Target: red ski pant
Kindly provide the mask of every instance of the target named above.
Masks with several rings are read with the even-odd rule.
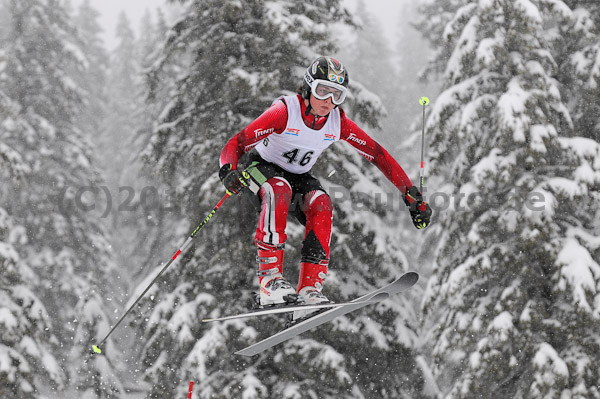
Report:
[[[266,270],[276,267],[281,274],[283,270],[283,246],[287,238],[285,231],[287,223],[287,217],[292,205],[296,208],[295,213],[300,212],[305,225],[305,232],[301,255],[300,273],[297,291],[306,286],[315,287],[320,290],[327,271],[330,252],[330,245],[332,226],[332,205],[329,195],[320,189],[312,190],[306,193],[294,193],[292,186],[285,178],[277,176],[268,179],[261,187],[259,194],[261,209],[255,237],[255,241],[259,250],[259,259],[277,258],[276,262],[259,264],[259,270]]]
[[[301,252],[300,276],[298,286],[298,291],[304,287],[311,286],[319,290],[326,275],[329,261],[332,224],[332,204],[330,198],[318,180],[309,173],[295,174],[287,171],[263,159],[256,151],[252,150],[247,155],[244,167],[252,169],[265,178],[258,195],[260,211],[255,237],[255,242],[258,250],[259,276],[267,276],[276,269],[279,274],[283,272],[284,245],[287,239],[286,230],[288,213],[292,213],[299,222],[306,227]]]
[[[303,260],[309,260],[321,261],[329,259],[332,224],[332,205],[329,195],[321,190],[312,190],[305,194],[295,194],[294,205],[300,208],[296,210],[302,212],[305,218],[305,226],[304,247],[302,252]],[[294,194],[290,183],[284,177],[272,177],[263,184],[259,192],[259,197],[261,201],[261,209],[255,237],[256,241],[276,246],[284,244],[287,238],[285,231],[287,223],[287,218]]]

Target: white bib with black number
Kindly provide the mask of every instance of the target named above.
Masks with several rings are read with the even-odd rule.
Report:
[[[332,110],[324,126],[319,130],[313,130],[305,125],[302,118],[300,104],[296,96],[284,96],[283,98],[287,105],[288,119],[285,130],[280,134],[274,133],[265,138],[256,148],[261,157],[267,161],[277,165],[289,172],[297,174],[308,172],[312,167],[322,152],[334,142],[340,140],[341,121],[338,107]]]

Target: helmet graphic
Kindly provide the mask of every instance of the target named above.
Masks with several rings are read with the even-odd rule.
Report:
[[[341,62],[331,57],[321,56],[314,60],[307,69],[304,78],[302,88],[302,98],[309,99],[311,94],[320,99],[331,97],[334,104],[339,105],[345,100],[349,80],[347,71]],[[321,91],[316,89],[322,88]]]

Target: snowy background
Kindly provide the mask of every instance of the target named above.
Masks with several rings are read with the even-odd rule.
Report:
[[[189,381],[195,381],[194,398],[561,398],[600,398],[600,90],[600,3],[580,0],[462,0],[384,1],[188,0],[174,1],[0,0],[0,398],[185,398]],[[415,230],[398,192],[381,173],[344,142],[331,147],[312,169],[329,191],[336,193],[330,274],[325,287],[328,297],[341,303],[387,283],[408,269],[420,272],[421,280],[410,292],[343,317],[252,358],[239,358],[232,353],[277,331],[283,324],[279,317],[205,324],[200,319],[246,311],[257,285],[253,236],[257,210],[247,197],[230,198],[103,345],[102,356],[91,352],[224,193],[218,178],[218,156],[226,141],[261,113],[279,95],[294,92],[309,61],[324,53],[342,60],[350,72],[350,95],[344,110],[393,155],[416,183],[418,174],[422,120],[421,96],[430,97],[426,123],[426,195],[434,207],[434,223],[424,231]],[[290,281],[297,275],[303,227],[290,219],[285,266]]]

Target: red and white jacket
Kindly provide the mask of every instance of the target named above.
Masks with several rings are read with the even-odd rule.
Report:
[[[300,107],[300,114],[305,126],[311,130],[318,131],[325,126],[329,127],[331,123],[327,124],[328,120],[335,113],[334,119],[339,119],[339,135],[333,141],[337,141],[338,138],[345,141],[355,148],[362,156],[379,168],[386,177],[404,194],[413,184],[402,168],[386,150],[362,130],[356,123],[346,116],[344,111],[339,107],[333,110],[328,117],[318,117],[312,114],[305,115],[306,106],[301,96],[297,95],[296,98]],[[272,135],[280,135],[291,129],[288,125],[288,107],[286,103],[278,100],[260,116],[227,142],[220,155],[220,166],[229,163],[236,169],[240,157]],[[310,167],[324,148],[315,148],[316,152],[314,159],[310,159]],[[286,136],[277,136],[278,142],[284,140]],[[286,101],[293,101],[294,97],[286,97]],[[289,170],[293,173],[298,173],[293,170]]]

